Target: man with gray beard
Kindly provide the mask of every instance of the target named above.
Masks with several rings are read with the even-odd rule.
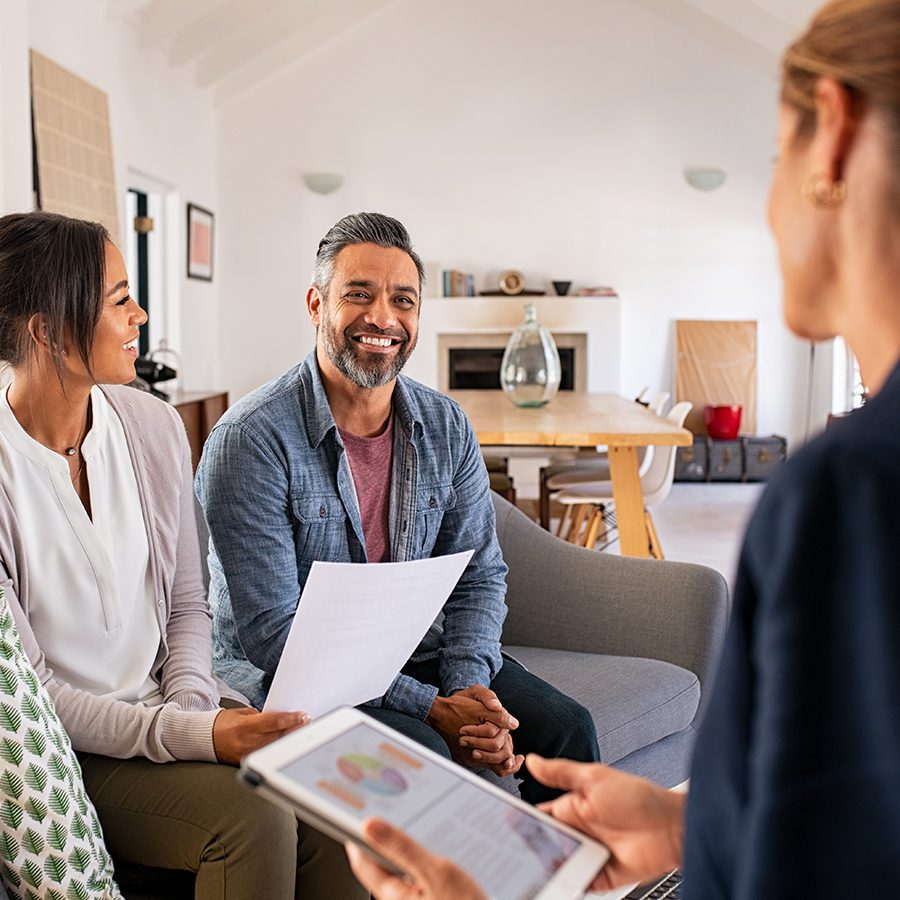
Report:
[[[209,556],[217,674],[262,707],[313,562],[402,562],[474,549],[471,561],[435,622],[386,693],[361,709],[459,764],[505,776],[519,773],[526,751],[590,761],[598,760],[597,736],[588,710],[500,654],[506,570],[497,540],[488,477],[474,433],[460,408],[447,397],[399,374],[416,345],[424,269],[401,222],[381,214],[362,213],[341,219],[321,240],[305,304],[317,332],[315,350],[298,366],[242,399],[218,422],[205,447],[196,483],[211,535]],[[558,795],[522,772],[521,796],[534,803]]]

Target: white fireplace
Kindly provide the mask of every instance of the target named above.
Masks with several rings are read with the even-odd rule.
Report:
[[[469,380],[490,381],[490,388],[499,389],[500,359],[513,332],[483,329],[476,332],[458,333],[442,333],[438,335],[438,388],[442,391],[449,389],[471,387],[485,389],[488,385],[459,383],[465,373],[460,371],[461,356],[484,364],[480,367],[487,371]],[[585,391],[587,387],[586,361],[587,357],[587,334],[557,332],[551,333],[559,352],[563,376],[561,389]]]
[[[524,303],[532,302],[536,304],[538,321],[551,331],[560,348],[573,348],[575,359],[575,390],[620,392],[620,340],[619,301],[617,297],[501,297],[424,298],[421,311],[418,344],[404,371],[412,377],[440,390],[448,388],[449,354],[450,349],[475,347],[504,348],[515,327],[524,320]]]

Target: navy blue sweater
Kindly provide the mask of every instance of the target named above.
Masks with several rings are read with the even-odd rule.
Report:
[[[900,365],[868,404],[803,448],[770,483],[751,522],[741,555],[732,617],[721,664],[694,758],[687,822],[684,896],[690,900],[761,900],[900,896]]]

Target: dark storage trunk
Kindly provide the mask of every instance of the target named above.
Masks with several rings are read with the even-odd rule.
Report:
[[[767,480],[786,459],[787,440],[780,435],[765,436],[747,436],[731,441],[718,440],[696,435],[692,447],[679,447],[677,451],[674,478],[675,482],[740,481],[756,482]]]
[[[694,437],[693,445],[689,447],[681,447],[677,448],[674,481],[701,482],[708,480],[709,439],[705,437]]]
[[[711,440],[709,464],[709,481],[743,481],[743,452],[742,441],[738,439],[733,441]]]
[[[770,436],[754,436],[742,438],[744,454],[744,477],[746,481],[766,481],[786,459],[786,438],[776,435]]]

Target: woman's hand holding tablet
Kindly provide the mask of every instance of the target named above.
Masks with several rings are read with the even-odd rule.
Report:
[[[549,760],[530,753],[526,762],[531,772],[544,784],[568,791],[557,799],[540,805],[541,809],[610,847],[613,855],[590,887],[594,891],[605,891],[623,884],[638,881],[678,868],[682,865],[685,794],[663,788],[643,778],[625,773],[597,763],[583,763],[566,760]]]
[[[304,820],[341,841],[349,840],[378,852],[377,840],[369,840],[366,820],[382,818],[433,854],[443,857],[465,870],[472,879],[455,887],[479,885],[485,896],[511,900],[556,900],[579,897],[608,859],[608,851],[595,841],[401,735],[356,709],[340,709],[248,756],[240,773],[252,787],[289,806]],[[390,870],[402,869],[385,853],[377,854]],[[443,872],[447,877],[462,878],[454,867]]]
[[[404,832],[384,820],[370,819],[364,824],[363,835],[371,849],[407,873],[407,878],[387,871],[368,853],[355,844],[347,843],[346,848],[353,872],[364,886],[379,900],[437,900],[451,897],[455,900],[487,900],[486,895],[468,874],[448,859],[431,854]]]

